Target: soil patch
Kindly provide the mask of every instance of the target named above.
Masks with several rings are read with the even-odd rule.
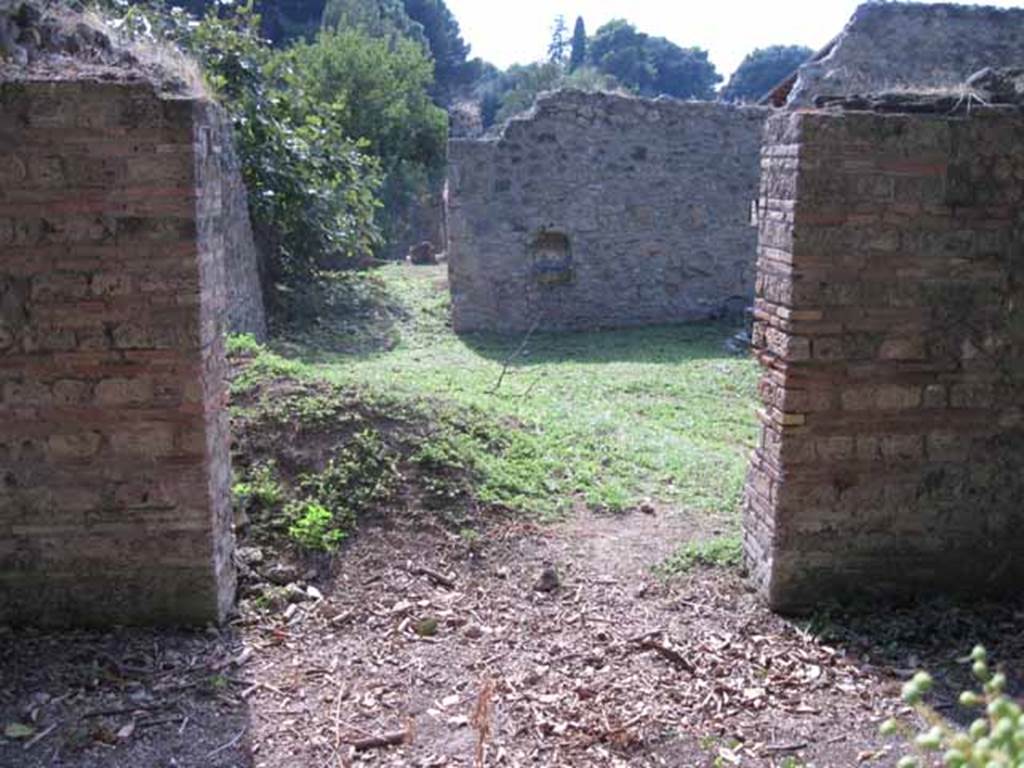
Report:
[[[919,665],[957,678],[956,652],[981,638],[1012,671],[1023,657],[1020,614],[1006,607],[982,611],[928,607],[853,620],[838,614],[823,619],[836,644],[764,610],[734,572],[704,569],[665,583],[648,570],[688,523],[637,512],[611,518],[582,513],[555,527],[492,520],[470,537],[415,523],[368,527],[340,555],[333,573],[315,586],[319,597],[239,616],[228,631],[191,634],[149,631],[46,634],[7,631],[0,640],[0,722],[25,722],[40,739],[0,741],[0,764],[30,766],[472,766],[482,748],[485,765],[544,766],[893,765],[899,754],[875,735],[879,721],[899,710],[899,683]],[[559,586],[549,592],[535,589],[544,569],[554,567]],[[955,685],[938,694],[950,708]],[[375,740],[402,742],[375,747]]]

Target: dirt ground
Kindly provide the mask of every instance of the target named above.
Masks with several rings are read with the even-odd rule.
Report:
[[[32,727],[32,737],[0,740],[0,766],[267,766],[787,766],[893,765],[900,752],[875,735],[880,720],[899,710],[899,684],[919,665],[961,675],[952,657],[978,639],[988,642],[994,657],[1019,671],[1024,614],[1006,607],[974,611],[936,604],[860,618],[819,617],[814,631],[765,611],[735,572],[704,569],[666,582],[650,572],[680,540],[702,533],[685,515],[669,510],[601,518],[582,510],[554,527],[493,520],[476,539],[417,524],[368,525],[332,565],[322,564],[305,600],[260,611],[247,610],[226,629],[194,633],[125,630],[102,634],[5,631],[0,636],[0,724],[21,723]],[[939,686],[939,708],[952,708],[953,689]],[[559,584],[539,583],[554,570]],[[816,632],[840,638],[830,646]]]

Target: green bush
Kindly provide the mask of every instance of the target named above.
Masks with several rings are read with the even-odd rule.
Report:
[[[316,94],[291,90],[278,61],[281,56],[259,35],[259,16],[252,11],[252,3],[216,4],[198,23],[179,8],[168,9],[157,0],[132,4],[116,0],[97,0],[101,12],[118,17],[112,23],[131,38],[163,42],[168,40],[192,55],[200,65],[207,88],[222,103],[232,120],[254,227],[268,246],[270,279],[275,285],[304,286],[319,280],[322,271],[349,266],[373,254],[383,241],[376,218],[383,177],[379,162],[368,150],[368,144],[349,133],[344,111],[334,104],[316,102]]]
[[[290,501],[285,510],[287,518],[293,521],[288,527],[288,535],[296,544],[307,549],[330,552],[334,552],[340,544],[347,536],[347,532],[336,527],[334,516],[327,508],[314,500]]]
[[[274,511],[284,500],[284,490],[277,478],[276,464],[272,460],[255,464],[248,473],[246,480],[235,484],[232,489],[237,501],[244,507],[254,506],[263,511],[268,512]]]
[[[971,654],[972,672],[982,685],[981,692],[964,691],[959,698],[961,706],[980,710],[981,714],[965,731],[951,726],[922,700],[934,685],[931,676],[919,671],[903,688],[902,696],[929,725],[928,729],[916,735],[912,741],[920,755],[939,757],[943,765],[952,768],[1020,768],[1024,763],[1024,717],[1020,706],[1005,693],[1006,677],[1002,672],[991,673],[985,648],[976,645]],[[883,723],[881,730],[884,735],[906,734],[906,729],[894,718]],[[898,763],[898,768],[917,768],[923,764],[919,756],[905,755]]]
[[[345,135],[360,139],[366,152],[379,159],[383,181],[380,192],[383,204],[377,211],[377,222],[387,243],[396,243],[408,234],[403,230],[410,209],[439,186],[445,163],[447,136],[447,113],[433,104],[428,94],[433,81],[433,65],[422,45],[402,36],[390,39],[374,37],[358,28],[321,33],[314,42],[298,44],[274,57],[269,70],[282,90],[290,95],[288,104],[294,122],[304,124],[329,109],[332,122],[341,127]]]
[[[231,113],[253,220],[273,244],[272,279],[295,286],[317,276],[319,271],[347,266],[372,253],[382,240],[375,218],[382,179],[379,162],[367,151],[368,143],[353,140],[346,127],[344,110],[337,104],[319,101],[315,93],[293,88],[282,74],[288,67],[257,33],[258,17],[241,7],[222,19],[212,13],[181,38],[182,45],[194,54],[202,66],[208,83]]]

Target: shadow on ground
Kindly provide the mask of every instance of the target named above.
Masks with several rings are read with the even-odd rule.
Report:
[[[520,367],[553,363],[596,364],[625,363],[644,364],[677,364],[681,362],[712,359],[728,359],[743,353],[742,346],[733,347],[730,343],[741,329],[735,323],[708,322],[690,324],[649,326],[638,328],[552,333],[521,334],[516,336],[489,334],[463,334],[458,337],[479,356],[498,362],[511,362]]]
[[[227,631],[189,632],[123,629],[107,633],[85,632],[42,633],[29,630],[6,630],[0,637],[0,734],[18,734],[18,738],[0,738],[0,766],[75,766],[79,768],[163,768],[193,766],[253,766],[250,710],[240,693],[248,686],[235,664],[243,647],[234,634]]]
[[[321,286],[282,295],[271,321],[273,335],[279,342],[273,346],[282,355],[309,363],[324,362],[339,356],[364,358],[387,352],[398,344],[402,336],[401,327],[412,318],[412,313],[388,283],[373,271],[352,271],[336,273]]]
[[[967,726],[979,712],[959,707],[958,696],[964,690],[980,691],[979,682],[973,678],[968,658],[974,645],[981,644],[987,649],[992,666],[1007,675],[1010,695],[1024,696],[1024,599],[1018,598],[1002,602],[955,602],[948,599],[935,598],[900,607],[860,605],[844,609],[837,606],[820,612],[807,626],[826,642],[842,645],[852,653],[905,679],[920,670],[928,671],[936,679],[936,687],[926,701],[951,721]]]

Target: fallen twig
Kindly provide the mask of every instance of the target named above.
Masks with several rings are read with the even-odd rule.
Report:
[[[532,336],[539,326],[542,318],[539,314],[519,345],[503,362],[502,368],[498,378],[491,389],[487,391],[487,394],[496,394],[500,388],[507,374],[512,361],[519,357]]]
[[[770,753],[781,753],[798,751],[807,747],[809,745],[805,742],[801,742],[799,743],[771,745],[765,745],[762,749],[762,751]]]
[[[169,702],[159,702],[151,704],[138,704],[130,707],[90,711],[81,715],[82,719],[130,714],[140,711],[148,711],[169,708],[174,705]]]
[[[23,748],[26,752],[28,750],[52,732],[57,727],[55,723],[49,726],[35,735],[23,745]]]
[[[392,746],[397,746],[406,743],[408,735],[408,730],[402,730],[369,737],[350,742],[356,751],[361,751]]]
[[[489,677],[485,682],[478,696],[471,722],[477,733],[477,742],[475,754],[475,768],[483,768],[486,752],[487,743],[491,737],[491,724],[493,713],[493,700],[495,689],[495,681]]]
[[[207,760],[222,752],[232,748],[237,745],[244,735],[246,730],[243,728],[237,735],[227,742],[219,747],[207,753],[206,758]]]
[[[640,643],[641,647],[648,650],[653,650],[674,665],[693,675],[696,671],[692,664],[688,661],[677,651],[666,644],[659,643],[653,640],[645,640]]]
[[[455,581],[436,571],[425,567],[418,566],[409,568],[409,573],[413,575],[424,576],[433,582],[450,590],[455,589]]]

